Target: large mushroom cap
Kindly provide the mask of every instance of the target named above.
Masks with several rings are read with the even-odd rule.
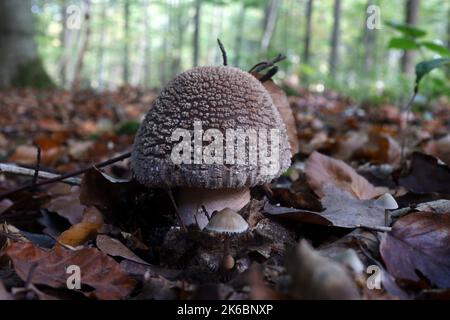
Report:
[[[142,123],[135,139],[131,164],[134,175],[140,183],[153,187],[171,186],[198,187],[214,189],[223,188],[249,187],[268,182],[277,177],[290,166],[290,152],[285,126],[269,94],[259,81],[251,75],[236,68],[220,66],[221,67],[197,67],[180,74],[163,89]],[[225,163],[203,164],[175,164],[171,159],[172,148],[180,141],[172,141],[172,134],[175,129],[186,129],[194,136],[194,121],[201,121],[203,132],[209,129],[218,129],[225,138],[227,129],[252,130],[266,129],[268,146],[271,151],[270,138],[270,129],[278,129],[280,134],[278,161],[276,171],[262,172],[259,163],[231,164]],[[203,141],[203,147],[211,143]],[[225,157],[225,141],[223,148]]]

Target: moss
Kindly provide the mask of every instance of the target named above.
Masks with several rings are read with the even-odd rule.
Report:
[[[12,86],[19,87],[26,87],[45,88],[50,88],[56,86],[46,72],[44,68],[40,59],[36,59],[28,62],[19,66],[17,70],[16,74],[12,81]]]

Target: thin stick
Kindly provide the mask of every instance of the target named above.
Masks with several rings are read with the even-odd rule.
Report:
[[[375,226],[360,225],[356,225],[357,228],[362,228],[370,230],[378,231],[383,232],[387,232],[392,230],[392,228],[391,227]]]
[[[261,83],[263,83],[267,81],[273,77],[278,71],[278,66],[274,66],[264,75],[259,79]]]
[[[37,147],[37,158],[35,171],[33,177],[32,183],[34,186],[38,183],[37,182],[39,175],[41,160],[41,149],[38,145]]]
[[[204,205],[201,205],[201,208],[206,217],[207,217],[208,221],[211,219],[211,216],[206,209]]]
[[[123,160],[131,156],[131,151],[126,153],[118,156],[96,164],[91,165],[83,169],[78,170],[70,173],[65,174],[39,182],[34,185],[31,183],[6,192],[0,194],[0,200],[18,192],[24,191],[32,188],[49,184],[65,180],[65,179],[80,175],[91,169],[104,167]]]
[[[223,61],[223,65],[226,66],[228,65],[227,60],[227,54],[225,49],[221,41],[219,40],[221,39],[217,39],[218,44],[222,54]]]
[[[6,164],[0,163],[0,173],[9,173],[22,176],[32,176],[34,179],[37,170],[22,167],[12,164]],[[45,171],[39,170],[38,173],[38,178],[45,179],[51,179],[59,177],[60,175]],[[60,181],[72,185],[80,185],[82,179],[76,178],[67,178]]]
[[[249,73],[254,72],[259,72],[263,70],[273,66],[278,62],[283,60],[287,57],[281,54],[278,54],[276,57],[271,60],[267,61],[263,61],[258,63],[255,65],[248,71]]]
[[[177,219],[180,225],[180,227],[182,230],[186,232],[187,230],[187,229],[182,219],[181,218],[177,205],[173,196],[172,192],[170,188],[165,188],[166,192],[167,192],[172,203],[174,207],[176,214]]]

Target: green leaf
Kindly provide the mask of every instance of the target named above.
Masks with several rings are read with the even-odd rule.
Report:
[[[450,56],[450,50],[447,48],[439,44],[433,42],[427,41],[426,41],[419,43],[423,46],[434,52],[435,52],[442,56]]]
[[[413,39],[405,38],[392,38],[387,46],[391,49],[413,50],[415,50],[419,48],[419,46]]]
[[[422,78],[434,69],[450,63],[450,58],[439,58],[437,59],[429,60],[418,63],[415,68],[416,76],[416,85],[417,87]]]
[[[403,24],[390,21],[392,22],[386,22],[387,25],[392,28],[400,32],[406,36],[412,37],[413,38],[417,38],[425,36],[427,32],[423,30],[416,27],[410,26],[412,25]]]

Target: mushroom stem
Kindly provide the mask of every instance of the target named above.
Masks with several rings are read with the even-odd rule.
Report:
[[[202,210],[202,206],[210,213],[221,210],[225,208],[229,208],[235,211],[238,211],[244,207],[250,200],[250,190],[247,188],[242,188],[234,189],[230,188],[216,189],[194,188],[180,188],[177,198],[178,210],[180,218],[184,225],[188,226],[198,224],[201,231],[207,224],[209,220],[204,210]]]

